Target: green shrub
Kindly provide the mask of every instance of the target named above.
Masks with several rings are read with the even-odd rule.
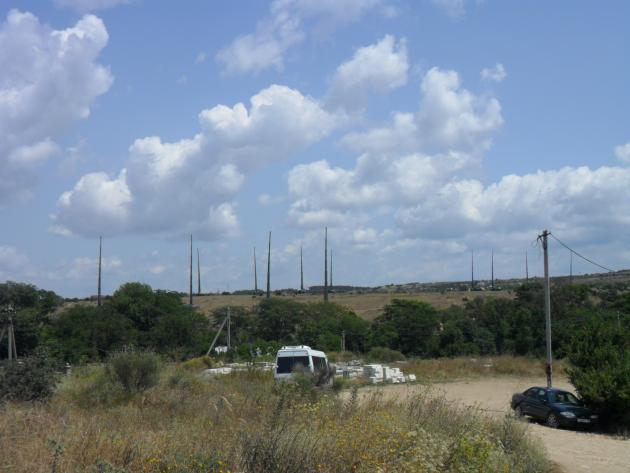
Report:
[[[198,372],[213,367],[213,360],[208,356],[203,356],[201,357],[193,358],[183,362],[179,365],[184,369],[193,372]]]
[[[0,401],[5,400],[30,401],[38,400],[48,398],[53,392],[56,382],[56,374],[54,364],[45,354],[39,354],[29,357],[21,358],[17,361],[3,361],[0,365]]]
[[[126,392],[131,394],[144,391],[154,386],[158,383],[161,369],[161,363],[158,355],[150,351],[128,349],[115,353],[110,356],[106,368],[106,372],[109,378],[114,382],[119,384]]]
[[[570,365],[567,371],[571,382],[585,402],[591,407],[599,411],[604,416],[604,421],[608,421],[616,425],[630,426],[630,330],[599,317],[593,317],[583,326],[576,330],[567,349],[568,358]]]
[[[401,352],[384,347],[375,347],[370,350],[367,356],[368,361],[372,361],[385,362],[389,363],[399,361],[404,361],[406,358]]]

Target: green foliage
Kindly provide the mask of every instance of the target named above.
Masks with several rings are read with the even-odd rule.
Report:
[[[400,361],[404,361],[406,358],[401,352],[384,347],[373,347],[367,355],[367,360],[371,362],[381,362],[390,363]]]
[[[120,385],[126,393],[133,394],[144,391],[154,386],[158,383],[161,369],[161,363],[159,358],[154,352],[138,350],[128,349],[112,354],[106,367],[106,372],[111,381]]]
[[[567,348],[568,358],[571,366],[568,370],[569,377],[577,391],[587,404],[599,411],[610,421],[630,427],[630,330],[626,327],[618,326],[609,318],[601,317],[590,317],[581,327],[577,328]]]
[[[371,346],[383,346],[400,351],[404,354],[425,357],[435,354],[438,343],[437,332],[439,328],[439,319],[437,310],[424,302],[404,300],[395,300],[390,304],[385,306],[383,314],[375,319],[371,328]]]
[[[36,355],[31,356],[10,361],[7,360],[0,363],[0,401],[6,400],[23,401],[32,401],[46,399],[52,394],[56,383],[56,378],[55,365],[45,353],[41,352]]]

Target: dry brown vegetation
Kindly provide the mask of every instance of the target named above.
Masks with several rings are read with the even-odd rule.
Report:
[[[506,472],[539,473],[551,471],[540,445],[529,437],[523,425],[508,417],[494,421],[475,410],[460,408],[443,398],[420,390],[410,396],[386,399],[377,392],[359,402],[355,392],[343,397],[313,389],[304,384],[276,386],[268,373],[244,372],[205,382],[180,368],[169,367],[157,386],[128,398],[98,395],[103,386],[93,382],[100,367],[82,369],[66,378],[50,402],[41,404],[6,404],[0,408],[0,444],[3,448],[0,460],[0,471],[15,473],[77,472],[82,473],[173,472],[177,473],[238,472],[246,473],[371,472]]]
[[[396,299],[420,301],[426,302],[438,309],[444,309],[454,305],[464,305],[466,301],[478,297],[513,298],[514,294],[508,291],[480,292],[453,291],[441,293],[437,292],[411,293],[372,293],[358,294],[334,293],[329,295],[329,300],[347,307],[366,320],[372,320],[382,313],[383,307]],[[227,306],[253,308],[262,298],[249,295],[204,295],[194,296],[193,302],[203,313],[207,314],[218,308]],[[322,300],[322,295],[313,294],[295,294],[297,295],[276,296],[303,302],[318,302]]]
[[[414,359],[398,364],[404,372],[415,374],[419,380],[432,382],[449,381],[478,378],[492,376],[510,376],[527,377],[544,376],[545,370],[545,360],[525,357],[497,356],[493,357],[479,357],[475,358],[464,357],[426,359]],[[555,375],[565,377],[565,361],[554,361],[553,369]]]

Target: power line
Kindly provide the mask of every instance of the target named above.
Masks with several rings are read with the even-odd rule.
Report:
[[[567,249],[573,254],[594,265],[609,272],[615,272],[615,270],[606,267],[584,256],[571,248],[551,233],[550,234],[554,240],[555,240],[560,244]]]

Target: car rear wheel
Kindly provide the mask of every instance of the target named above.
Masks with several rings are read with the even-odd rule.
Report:
[[[556,414],[552,413],[550,413],[547,418],[546,421],[546,425],[552,428],[558,428],[560,423],[558,418]]]

